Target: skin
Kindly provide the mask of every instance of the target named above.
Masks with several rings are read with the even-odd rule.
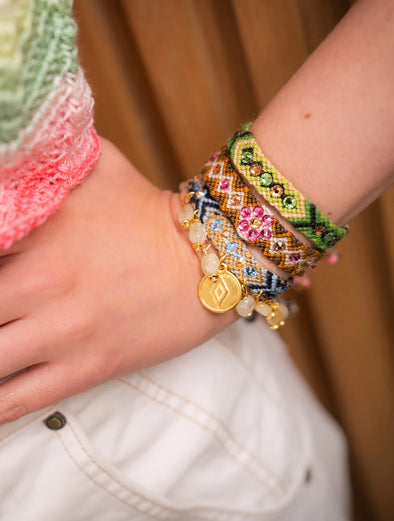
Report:
[[[173,217],[180,207],[179,197],[167,191],[161,192],[144,179],[110,142],[104,140],[101,159],[85,182],[71,193],[59,211],[9,251],[10,256],[0,270],[0,283],[4,304],[0,311],[1,335],[1,378],[29,366],[27,371],[14,377],[1,386],[0,401],[0,418],[2,422],[11,421],[32,410],[38,409],[100,383],[111,377],[153,365],[180,354],[203,342],[234,320],[235,314],[215,316],[202,307],[195,292],[200,279],[198,258],[193,251],[184,232],[175,223]]]
[[[197,346],[235,320],[236,314],[215,315],[205,310],[198,301],[196,289],[201,277],[198,259],[176,221],[180,203],[178,195],[159,191],[140,175],[113,145],[103,139],[103,152],[99,162],[83,184],[71,192],[63,206],[40,227],[6,251],[0,252],[0,378],[27,369],[0,385],[0,423],[8,422],[98,384],[112,377],[159,363]],[[394,3],[390,0],[360,0],[328,38],[268,106],[254,124],[253,130],[266,155],[300,190],[337,224],[344,224],[374,200],[392,181],[394,166],[394,67]]]
[[[254,123],[252,131],[266,154],[277,168],[286,175],[301,192],[338,225],[346,224],[370,204],[393,182],[394,164],[394,2],[390,0],[359,0],[333,31],[275,97]]]

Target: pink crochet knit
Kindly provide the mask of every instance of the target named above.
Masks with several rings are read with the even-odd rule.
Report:
[[[42,119],[19,145],[17,153],[12,154],[17,161],[14,165],[0,170],[0,248],[7,249],[17,240],[25,236],[35,227],[43,223],[47,217],[59,207],[70,190],[83,181],[84,177],[89,173],[100,154],[100,140],[93,126],[92,111],[92,101],[89,88],[85,82],[85,95],[77,100],[75,88],[65,100],[59,95],[57,104],[44,108]],[[10,163],[10,149],[2,155],[0,150],[0,159],[3,166]]]
[[[47,0],[32,2],[17,0],[5,0],[0,6],[0,33],[3,39],[0,48],[0,249],[7,249],[17,240],[25,236],[35,227],[43,223],[62,203],[69,191],[83,181],[99,157],[100,151],[100,140],[93,126],[93,97],[77,59],[77,50],[75,45],[76,27],[71,13],[72,1],[54,2]]]

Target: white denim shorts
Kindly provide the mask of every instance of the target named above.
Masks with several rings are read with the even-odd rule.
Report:
[[[117,379],[0,428],[0,521],[153,521],[340,521],[349,519],[349,490],[346,443],[341,429],[319,404],[300,376],[277,333],[273,332],[260,320],[251,323],[240,321],[199,347],[177,358],[139,373]]]

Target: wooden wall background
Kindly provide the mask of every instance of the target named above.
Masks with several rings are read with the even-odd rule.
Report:
[[[81,58],[96,97],[96,121],[99,132],[114,142],[147,177],[161,187],[176,188],[179,181],[195,175],[203,163],[241,123],[254,118],[351,6],[349,0],[75,0],[75,12],[79,24]],[[285,326],[283,334],[297,363],[325,406],[335,415],[345,429],[350,443],[356,519],[360,521],[388,521],[394,519],[394,423],[393,412],[394,398],[392,306],[391,302],[394,259],[394,190],[391,189],[352,222],[350,235],[343,241],[341,262],[335,267],[324,264],[312,273],[312,287],[296,297],[301,309],[299,315]],[[364,238],[376,237],[375,250],[371,252]]]

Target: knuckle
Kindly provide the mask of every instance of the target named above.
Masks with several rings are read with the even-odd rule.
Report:
[[[85,311],[78,314],[73,315],[69,320],[68,328],[70,331],[71,335],[74,340],[87,340],[91,335],[94,329],[94,322],[93,318],[90,313]]]
[[[49,349],[56,345],[62,346],[65,343],[73,342],[82,343],[90,339],[94,331],[94,320],[91,312],[84,309],[84,306],[80,306],[78,301],[73,303],[73,309],[70,309],[69,303],[65,306],[60,305],[54,310],[47,312],[39,317],[41,322],[46,324],[46,328],[45,343]]]
[[[48,276],[45,270],[43,270],[33,276],[28,277],[25,283],[25,293],[28,295],[33,295],[39,293],[41,294],[46,289],[48,282],[47,283]]]
[[[95,383],[100,383],[108,379],[113,377],[117,369],[116,355],[111,352],[109,353],[107,349],[96,349],[96,345],[91,345],[85,360],[85,373],[95,380]]]
[[[38,294],[49,296],[55,296],[63,294],[71,288],[73,284],[73,280],[71,274],[66,271],[58,270],[51,268],[46,269],[42,269],[32,277],[29,278],[29,286],[28,291],[32,294]]]
[[[0,398],[0,423],[9,423],[14,421],[20,418],[25,415],[29,412],[26,406],[18,402],[14,393],[11,393]]]

